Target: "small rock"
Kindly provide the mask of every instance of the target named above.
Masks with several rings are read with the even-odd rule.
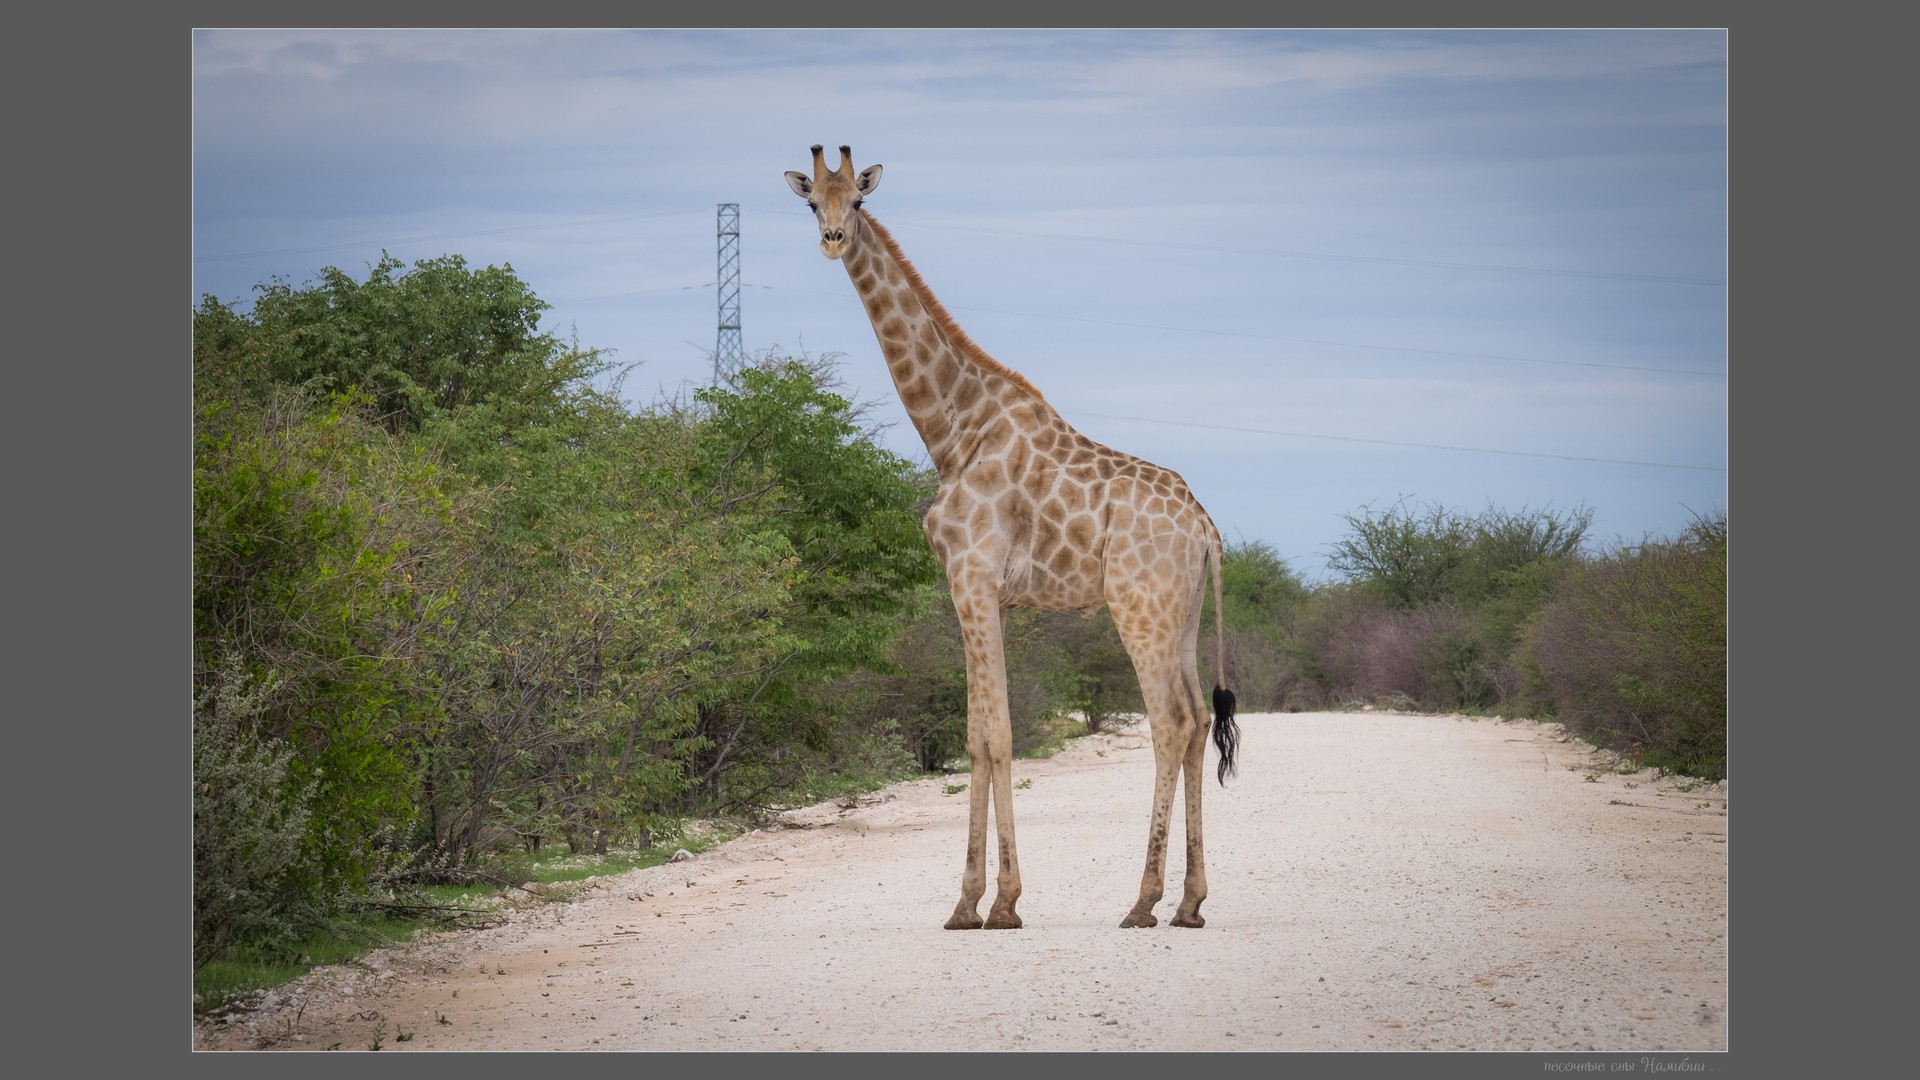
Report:
[[[693,853],[683,848],[676,851],[669,861],[672,862],[681,862],[689,860],[693,858]]]

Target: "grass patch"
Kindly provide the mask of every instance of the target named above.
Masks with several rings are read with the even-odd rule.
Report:
[[[194,1008],[196,1012],[215,1011],[264,991],[286,984],[318,966],[348,962],[377,947],[408,939],[421,924],[382,915],[340,923],[335,930],[311,935],[272,955],[236,955],[214,959],[194,972]]]
[[[677,835],[651,848],[615,849],[604,856],[558,850],[545,853],[514,852],[491,855],[478,868],[495,880],[456,884],[415,885],[338,920],[330,931],[317,933],[270,953],[236,953],[213,959],[194,972],[193,1006],[195,1013],[207,1013],[242,1004],[263,992],[286,985],[317,967],[350,962],[378,947],[411,940],[420,930],[462,925],[497,917],[500,896],[546,902],[564,902],[578,894],[577,884],[592,878],[616,875],[665,863],[682,847],[698,855],[738,835],[738,830],[725,824],[690,823]],[[503,889],[500,880],[517,883]]]
[[[1038,718],[1019,732],[1014,749],[1014,756],[1019,759],[1042,759],[1052,757],[1063,749],[1071,739],[1086,736],[1089,732],[1086,723],[1073,717],[1053,715]]]

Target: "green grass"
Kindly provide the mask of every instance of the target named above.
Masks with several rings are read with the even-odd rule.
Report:
[[[386,913],[367,912],[341,920],[334,932],[313,935],[270,956],[232,955],[211,961],[194,973],[194,1012],[214,1011],[257,993],[283,986],[317,967],[352,961],[379,947],[408,940],[421,930],[446,924],[442,920],[398,918]],[[495,854],[478,868],[522,884],[526,894],[548,901],[564,902],[579,890],[567,887],[594,877],[615,875],[664,863],[681,847],[698,854],[732,838],[737,832],[723,828],[701,830],[646,848],[612,850],[604,857],[558,850],[537,854],[521,852]],[[493,898],[504,891],[495,884],[478,883],[458,886],[434,885],[417,887],[415,901],[449,911],[465,911],[479,917],[493,911]]]
[[[352,960],[381,945],[406,940],[421,924],[379,915],[342,924],[336,932],[314,934],[290,946],[282,956],[235,956],[213,960],[194,973],[194,1006],[196,1013],[213,1010],[257,992],[281,986],[317,967]]]
[[[1019,759],[1042,759],[1052,757],[1063,749],[1071,739],[1086,736],[1088,732],[1084,723],[1076,718],[1061,716],[1050,716],[1036,719],[1015,748],[1015,757]]]

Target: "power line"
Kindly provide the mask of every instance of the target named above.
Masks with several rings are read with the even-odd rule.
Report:
[[[594,301],[625,298],[664,292],[693,290],[713,287],[717,283],[710,281],[704,283],[633,290],[587,297],[569,298],[544,301],[550,307],[556,308],[562,305],[581,304]]]
[[[967,308],[962,309],[1037,318],[1046,318],[1135,328],[1206,334],[1252,339],[1469,358],[1564,366],[1586,367],[1668,374],[1683,374],[1725,378],[1725,372],[1690,369],[1677,369],[1592,362],[1535,358],[1467,352],[1301,338],[1212,329],[1156,324],[1142,324],[1122,321],[983,308]]]
[[[1123,327],[1263,340],[1477,359],[1486,359],[1523,363],[1725,378],[1726,372],[1695,369],[1682,369],[1538,358],[1303,338],[1161,324],[1148,324],[1047,313],[1028,312],[988,308],[962,304],[948,304],[951,310],[972,311]],[[760,285],[750,287],[824,295],[843,295],[824,291]]]
[[[930,228],[1065,240],[1279,257],[1370,263],[1427,268],[1494,272],[1546,276],[1560,276],[1697,285],[1725,288],[1724,280],[1683,276],[1518,266],[1450,261],[1413,259],[1255,248],[1111,237],[1104,237],[904,220],[898,223]],[[794,216],[794,211],[755,211]]]
[[[402,244],[508,234],[512,233],[600,224],[618,221],[657,218],[689,214],[697,211],[677,210],[642,214],[628,214],[599,218],[509,227],[497,229],[405,237],[381,241],[342,242],[316,246],[194,256],[195,263],[269,256],[312,253],[351,248],[379,247],[383,249]]]
[[[1075,410],[1077,415],[1164,425],[1336,441],[1365,443],[1400,447],[1493,454],[1574,461],[1719,472],[1724,473],[1728,469],[1721,467],[1618,459],[1399,441],[1370,438],[1287,431],[1265,428],[1160,419]]]

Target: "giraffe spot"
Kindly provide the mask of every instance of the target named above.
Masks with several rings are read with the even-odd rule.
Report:
[[[908,327],[904,319],[894,315],[887,318],[876,326],[877,333],[884,338],[892,340],[904,340],[908,335]]]
[[[1038,500],[1047,495],[1052,485],[1052,477],[1049,470],[1039,468],[1035,468],[1028,471],[1022,481],[1022,486],[1031,499]]]
[[[1070,483],[1062,485],[1062,496],[1068,510],[1076,512],[1087,510],[1091,504],[1090,494],[1087,488],[1079,484]]]
[[[924,380],[917,379],[912,382],[901,386],[899,391],[903,404],[910,413],[917,414],[930,410],[934,402],[934,393]]]
[[[990,425],[980,445],[979,454],[989,457],[999,457],[1013,439],[1014,434],[1011,424],[1002,419]]]
[[[1068,515],[1068,509],[1062,500],[1055,498],[1046,501],[1042,507],[1042,513],[1045,518],[1056,525],[1060,525],[1064,523]]]
[[[1077,565],[1078,561],[1076,554],[1071,548],[1061,547],[1055,551],[1048,563],[1048,568],[1056,577],[1065,578],[1070,574]]]
[[[979,461],[969,468],[965,476],[967,486],[983,494],[993,494],[1005,486],[1006,480],[1003,464],[997,460],[988,459]]]
[[[1056,522],[1044,516],[1036,523],[1034,551],[1038,554],[1043,555],[1057,550],[1063,532]]]
[[[957,409],[964,411],[973,405],[979,398],[981,391],[981,380],[977,377],[960,380],[953,393],[954,402]]]
[[[933,364],[932,375],[940,393],[945,395],[951,391],[960,373],[959,363],[950,355],[942,353]]]
[[[1076,551],[1090,551],[1096,532],[1095,522],[1089,514],[1079,514],[1071,518],[1066,524],[1066,534],[1068,542]]]
[[[1003,520],[1007,523],[1012,541],[1017,545],[1023,545],[1032,534],[1034,518],[1033,508],[1030,502],[1021,498],[1014,492],[1007,492],[1000,501],[1000,512]]]

